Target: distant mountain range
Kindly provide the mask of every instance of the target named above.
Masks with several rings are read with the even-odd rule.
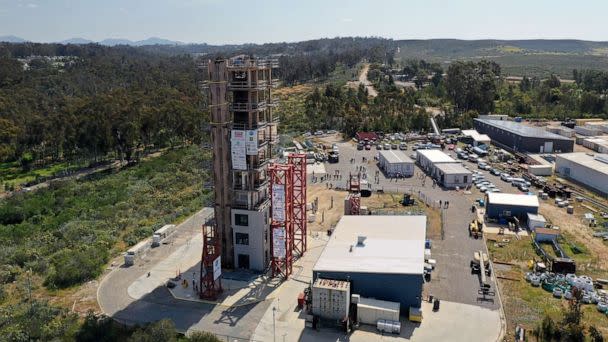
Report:
[[[67,39],[59,42],[58,43],[64,44],[84,44],[97,43],[101,45],[109,46],[122,45],[138,46],[157,45],[184,45],[184,42],[174,41],[156,37],[151,37],[145,40],[133,41],[127,39],[115,38],[111,38],[102,40],[98,42],[93,41],[88,39],[78,37],[76,38]],[[16,36],[8,35],[6,36],[0,36],[0,42],[21,43],[30,41]]]

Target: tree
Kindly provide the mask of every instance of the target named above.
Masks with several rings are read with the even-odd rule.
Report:
[[[150,324],[143,329],[138,330],[129,338],[129,342],[177,342],[177,334],[174,323],[168,319],[164,319]]]
[[[588,330],[589,330],[589,335],[591,339],[592,342],[603,342],[604,340],[603,336],[599,330],[594,326],[590,326]]]
[[[207,332],[194,332],[189,336],[188,337],[188,341],[197,342],[221,342],[221,340],[215,335],[211,333]]]

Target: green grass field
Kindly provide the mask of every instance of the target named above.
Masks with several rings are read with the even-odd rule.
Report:
[[[62,171],[75,171],[80,169],[85,166],[66,162],[53,164],[42,168],[33,169],[28,171],[24,171],[19,163],[20,162],[5,162],[0,164],[0,186],[7,184],[17,187],[35,180],[40,177],[50,177]],[[1,187],[0,190],[4,190]]]

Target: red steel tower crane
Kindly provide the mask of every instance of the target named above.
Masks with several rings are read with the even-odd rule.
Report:
[[[293,231],[294,235],[293,240],[293,250],[297,257],[301,257],[307,249],[307,230],[306,207],[306,201],[307,197],[306,190],[307,183],[306,172],[306,154],[299,154],[293,153],[288,156],[288,163],[293,165],[293,218],[294,226]]]
[[[271,232],[271,273],[273,277],[279,276],[286,280],[292,274],[293,258],[294,219],[293,214],[294,205],[293,198],[293,172],[294,166],[290,164],[271,164],[268,169],[270,176],[271,218],[270,230]]]

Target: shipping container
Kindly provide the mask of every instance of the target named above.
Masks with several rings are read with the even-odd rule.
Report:
[[[400,309],[400,303],[361,297],[357,306],[357,320],[359,323],[377,325],[378,320],[399,321]]]

